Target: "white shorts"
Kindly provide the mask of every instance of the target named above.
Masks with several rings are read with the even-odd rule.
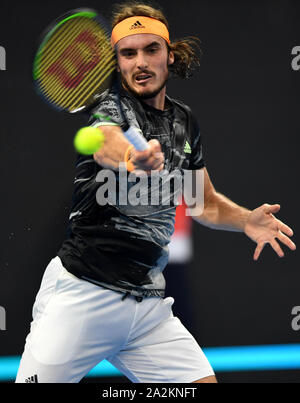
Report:
[[[31,382],[48,383],[77,383],[94,367],[105,358],[130,380],[135,383],[189,383],[205,377],[214,375],[212,368],[196,341],[178,319],[172,313],[173,298],[150,297],[138,302],[132,295],[122,301],[123,294],[103,288],[77,278],[65,270],[58,256],[48,264],[33,309],[33,319],[16,379],[17,383]]]

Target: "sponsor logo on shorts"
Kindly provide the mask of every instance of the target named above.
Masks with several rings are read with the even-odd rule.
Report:
[[[34,375],[30,377],[25,380],[25,383],[38,383],[38,379],[37,375]]]

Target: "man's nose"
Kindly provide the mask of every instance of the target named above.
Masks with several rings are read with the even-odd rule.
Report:
[[[148,67],[148,63],[147,58],[146,58],[144,53],[142,52],[138,52],[137,55],[136,62],[136,66],[140,69],[144,69]]]

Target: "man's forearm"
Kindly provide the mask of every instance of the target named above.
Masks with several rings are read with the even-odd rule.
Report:
[[[101,130],[104,134],[105,138],[104,144],[99,151],[94,154],[94,160],[103,167],[109,169],[118,170],[120,166],[120,163],[127,163],[126,167],[130,172],[134,170],[141,170],[148,174],[153,170],[157,170],[161,171],[164,167],[164,155],[162,152],[160,143],[154,139],[150,140],[146,150],[142,151],[135,150],[125,137],[120,127],[116,126],[101,126]]]
[[[100,150],[94,154],[94,158],[97,163],[102,166],[106,168],[115,169],[119,169],[119,163],[124,161],[124,156],[126,151],[130,144],[124,136],[120,127],[116,126],[103,126],[99,128],[103,133],[105,137],[105,141],[104,144]]]
[[[240,206],[233,202],[225,196],[217,192],[213,192],[211,196],[206,202],[204,206],[204,210],[202,215],[193,218],[198,222],[212,229],[232,231],[240,232],[244,232],[245,225],[251,212],[251,211],[245,208]]]

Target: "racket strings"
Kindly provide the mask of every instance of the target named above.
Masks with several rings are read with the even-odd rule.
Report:
[[[42,73],[45,73],[53,62],[63,54],[72,44],[80,35],[84,30],[84,26],[85,25],[81,24],[76,27],[69,28],[63,26],[57,33],[42,50],[43,54],[43,60],[40,69]]]
[[[65,93],[61,89],[60,93],[56,94],[56,102],[60,103],[64,108],[68,105],[73,107],[73,103],[77,106],[82,103],[90,97],[91,90],[101,86],[107,76],[112,73],[115,69],[115,63],[113,55],[112,57],[112,62],[107,65],[110,60],[105,60],[105,62],[98,65],[87,77],[78,90],[70,91],[70,93]]]
[[[44,51],[45,55],[43,62],[43,67],[41,68],[41,72],[44,73],[48,72],[50,68],[56,64],[57,70],[65,65],[65,66],[74,69],[74,65],[77,64],[75,71],[79,72],[78,66],[79,61],[75,60],[79,58],[83,59],[83,54],[81,51],[83,46],[87,46],[77,40],[80,36],[84,40],[88,32],[82,23],[80,24],[76,30],[73,26],[71,32],[66,37],[66,32],[58,33],[52,42],[52,51],[45,47]],[[94,52],[90,52],[86,51],[89,57],[94,57],[97,50],[94,45]],[[87,61],[82,60],[83,68]],[[94,36],[91,38],[95,39],[97,37]],[[100,49],[104,47],[101,45]],[[55,73],[54,69],[51,70]],[[53,49],[53,44],[54,46],[54,52]],[[92,35],[89,33],[90,37]]]
[[[53,58],[59,53],[63,50],[61,49],[67,47],[69,42],[73,41],[75,36],[79,34],[80,25],[78,25],[78,29],[72,28],[74,29],[70,29],[69,25],[67,24],[61,26],[51,37],[51,32],[45,39],[41,47],[40,53],[43,58],[42,64],[41,62],[40,67],[41,72],[48,68],[51,63],[53,62]]]
[[[110,45],[110,39],[106,31],[97,22],[89,18],[78,18],[76,24],[72,20],[72,24],[67,23],[60,26],[58,30],[50,35],[50,38],[46,38],[37,57],[36,68],[35,68],[38,79],[38,84],[41,90],[50,102],[70,111],[77,109],[86,104],[94,91],[102,86],[105,82],[112,74],[116,67],[115,55],[113,50]]]
[[[96,52],[88,53],[87,57],[83,58],[82,47],[84,46],[80,43],[78,43],[77,46],[69,45],[56,59],[47,69],[44,69],[47,74],[47,78],[42,85],[42,88],[47,88],[50,94],[53,87],[59,85],[58,81],[57,83],[59,72],[67,72],[66,80],[65,85],[60,86],[62,90],[69,86],[71,90],[72,86],[71,84],[73,80],[73,85],[76,89],[76,84],[75,80],[82,76],[83,70],[88,70],[87,61],[89,62],[97,57],[99,58]],[[71,75],[76,72],[76,77]]]
[[[92,89],[96,89],[102,85],[105,81],[112,73],[115,69],[116,65],[114,58],[112,55],[112,59],[109,64],[108,61],[105,61],[105,68],[101,64],[94,69],[93,76],[90,77],[90,85],[86,84],[80,93],[80,97],[76,100],[76,96],[74,93],[72,98],[69,98],[68,102],[73,103],[75,100],[74,107],[78,108],[80,104],[84,104],[90,96]],[[99,74],[97,78],[95,76]]]

